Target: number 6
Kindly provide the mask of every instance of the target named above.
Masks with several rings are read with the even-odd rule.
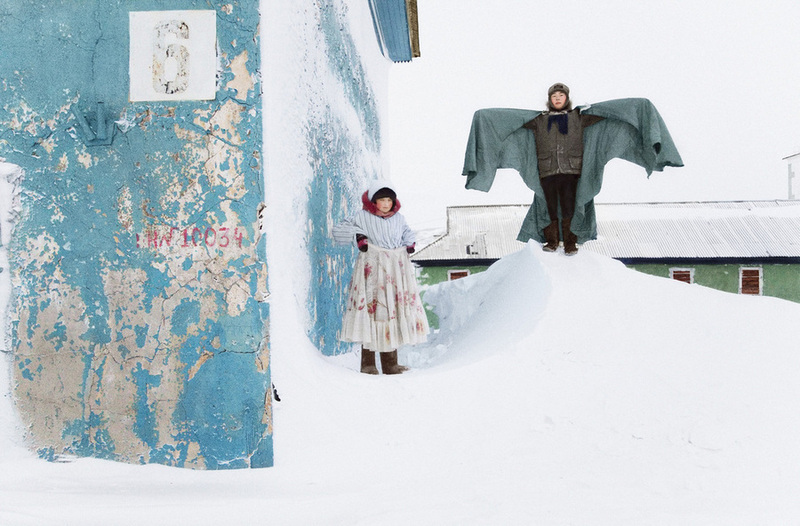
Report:
[[[189,39],[189,27],[184,21],[176,20],[162,21],[154,27],[153,82],[153,86],[156,92],[167,94],[181,93],[187,90],[189,75],[189,53],[188,48],[176,41]]]

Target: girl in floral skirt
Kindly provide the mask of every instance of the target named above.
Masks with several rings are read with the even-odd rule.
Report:
[[[361,343],[361,373],[378,374],[374,353],[379,352],[383,374],[399,374],[409,369],[398,364],[397,349],[400,345],[415,344],[425,342],[429,331],[426,315],[418,292],[415,270],[408,256],[415,251],[415,236],[399,213],[400,205],[393,187],[387,181],[374,181],[362,196],[363,209],[334,227],[333,234],[335,241],[340,244],[354,243],[360,251],[356,263],[350,286],[340,337],[342,341]]]

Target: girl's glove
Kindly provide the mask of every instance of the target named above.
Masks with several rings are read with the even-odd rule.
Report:
[[[406,247],[407,253],[409,254],[413,254],[415,251],[415,243],[414,243],[411,245]]]
[[[361,234],[357,234],[356,237],[357,244],[358,248],[361,252],[366,252],[368,249],[368,242],[367,237]]]

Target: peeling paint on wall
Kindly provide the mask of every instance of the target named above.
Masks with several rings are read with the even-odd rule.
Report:
[[[272,462],[272,413],[270,396],[266,254],[256,215],[263,196],[258,33],[258,2],[137,1],[136,10],[213,9],[217,11],[218,80],[215,101],[128,102],[128,3],[121,0],[46,5],[28,0],[0,0],[5,26],[0,38],[0,155],[25,170],[20,183],[20,217],[9,246],[13,293],[11,336],[15,362],[15,401],[32,446],[45,458],[72,455],[210,469],[270,466]]]

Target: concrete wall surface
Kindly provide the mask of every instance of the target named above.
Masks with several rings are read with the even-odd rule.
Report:
[[[0,157],[22,170],[14,172],[14,230],[7,247],[11,272],[10,337],[14,360],[14,398],[31,445],[44,459],[72,455],[208,469],[272,466],[272,416],[270,390],[266,252],[257,217],[264,201],[258,0],[142,0],[62,1],[0,0]]]

